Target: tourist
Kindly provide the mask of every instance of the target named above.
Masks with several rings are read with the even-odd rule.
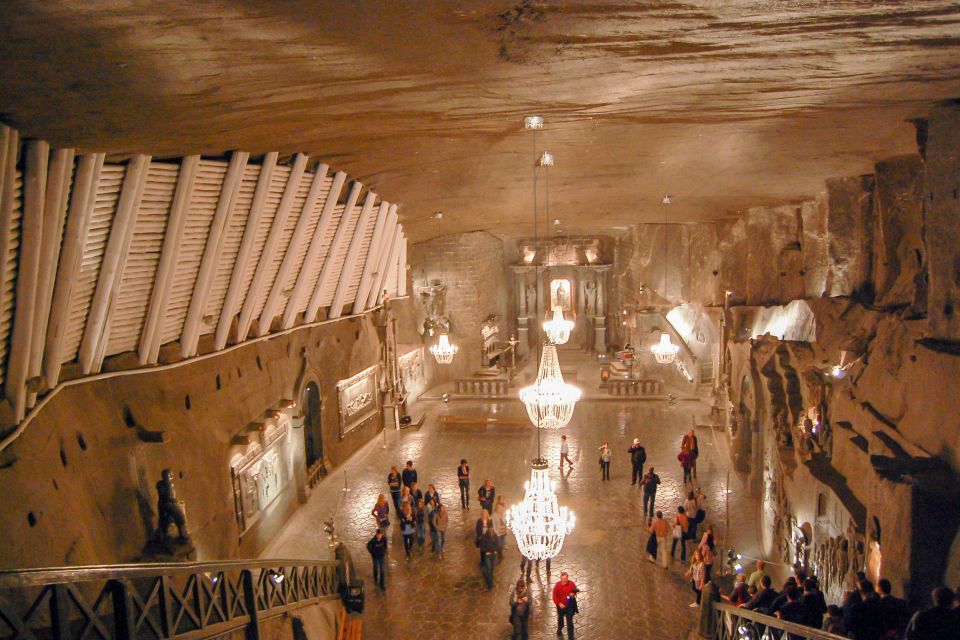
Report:
[[[410,484],[409,489],[411,506],[415,509],[418,504],[424,497],[422,491],[418,487],[416,480]]]
[[[691,454],[692,464],[692,474],[695,479],[696,475],[696,462],[699,455],[698,440],[693,429],[691,429],[683,438],[681,442],[681,451],[687,451]]]
[[[657,487],[662,482],[652,466],[649,471],[643,476],[641,483],[643,490],[643,511],[644,517],[652,518],[654,513],[655,498]]]
[[[487,530],[492,528],[492,525],[489,512],[485,509],[482,509],[480,516],[477,521],[475,527],[475,546],[479,549],[481,546],[481,541]],[[482,567],[484,556],[482,550],[480,553],[480,563]]]
[[[843,625],[843,612],[841,606],[830,604],[827,608],[827,612],[825,613],[821,627],[822,630],[839,635],[845,635],[845,629]]]
[[[412,551],[416,529],[416,520],[413,511],[409,502],[404,502],[402,505],[399,520],[405,553],[408,560],[412,557]]]
[[[756,594],[746,603],[739,607],[770,615],[770,607],[779,595],[772,587],[772,581],[770,575],[765,575],[760,581],[760,586]]]
[[[559,468],[562,469],[565,460],[569,465],[571,470],[574,466],[569,456],[569,446],[567,442],[567,438],[566,434],[561,436],[560,457],[560,461]]]
[[[683,505],[685,512],[688,517],[689,523],[687,540],[698,541],[697,532],[698,518],[698,503],[694,491],[690,491]]]
[[[957,615],[956,610],[951,608],[955,595],[947,586],[941,586],[934,589],[931,595],[933,603],[932,607],[916,612],[909,621],[905,633],[906,640],[957,640],[960,636],[960,627],[957,623]]]
[[[441,502],[440,495],[437,490],[434,484],[429,484],[427,491],[423,496],[425,503],[429,504],[433,502],[438,506]]]
[[[437,503],[432,500],[426,503],[426,522],[430,537],[430,548],[432,553],[437,554],[437,532],[435,524],[435,518],[438,507],[437,508]]]
[[[707,525],[699,546],[705,567],[705,582],[710,581],[711,577],[712,568],[715,558],[716,549],[713,530],[713,525]]]
[[[698,523],[702,523],[705,521],[707,509],[707,500],[705,495],[702,491],[700,487],[697,487],[695,494],[697,505],[696,519]]]
[[[703,560],[699,549],[694,550],[690,566],[684,575],[690,580],[692,589],[695,594],[695,601],[689,605],[691,608],[699,607],[701,598],[702,589],[705,582],[705,576]]]
[[[470,475],[470,470],[466,459],[461,459],[460,464],[457,469],[458,484],[460,491],[461,509],[469,509],[469,497]]]
[[[880,597],[881,612],[884,624],[885,638],[903,638],[910,615],[908,606],[906,601],[892,595],[892,585],[888,579],[883,578],[878,581],[877,587]]]
[[[666,544],[667,538],[671,531],[671,527],[663,517],[662,511],[657,511],[655,518],[649,528],[649,531],[657,537],[657,562],[664,569],[668,568],[669,564],[667,557]]]
[[[387,501],[383,494],[379,494],[376,503],[371,512],[371,514],[375,519],[378,528],[385,530],[390,525],[389,516],[389,506]]]
[[[631,485],[636,485],[643,476],[643,466],[646,460],[646,455],[644,447],[639,444],[639,439],[635,438],[632,445],[628,451],[630,457],[632,469],[631,480]]]
[[[751,573],[747,582],[748,586],[758,587],[761,579],[766,575],[765,568],[765,561],[759,558],[756,563],[756,570],[752,573]]]
[[[496,492],[495,487],[488,478],[478,490],[478,501],[483,509],[487,511],[488,515],[493,513],[493,509]]]
[[[492,527],[498,539],[498,559],[502,561],[507,536],[506,517],[506,506],[501,497],[498,501],[491,518]]]
[[[416,529],[416,538],[418,549],[422,550],[425,543],[426,533],[425,526],[426,522],[426,511],[425,504],[422,498],[416,502],[416,508],[414,512]]]
[[[692,484],[693,480],[692,475],[692,471],[694,463],[694,459],[692,453],[687,450],[681,450],[678,455],[677,458],[682,469],[683,477],[682,484]]]
[[[807,611],[801,600],[801,593],[797,586],[791,585],[784,590],[786,602],[776,612],[777,617],[787,622],[791,622],[797,624],[805,624],[807,619]]]
[[[412,511],[413,503],[411,499],[409,488],[403,485],[401,492],[400,503],[400,509],[398,509],[398,513],[400,513],[404,504],[410,505]]]
[[[861,601],[851,606],[850,612],[845,624],[848,637],[854,640],[880,640],[884,635],[884,624],[880,599],[871,581],[864,579],[859,583],[859,589]]]
[[[367,549],[371,556],[373,564],[373,572],[374,582],[378,585],[381,590],[385,590],[385,559],[387,551],[387,541],[383,528],[378,528],[375,534],[367,543]]]
[[[807,613],[807,620],[805,624],[815,628],[821,628],[824,614],[827,612],[827,605],[823,594],[819,589],[818,581],[814,575],[804,581],[802,600]]]
[[[573,640],[574,636],[574,632],[573,617],[578,611],[576,595],[578,591],[575,584],[570,580],[567,572],[561,572],[560,579],[554,586],[552,594],[552,598],[556,608],[558,622],[557,635],[562,636],[563,629],[566,624],[568,640]]]
[[[611,478],[609,474],[611,457],[611,451],[607,441],[599,448],[600,455],[599,459],[601,470],[601,477],[602,481],[607,481]]]
[[[510,622],[513,628],[511,640],[528,640],[528,622],[530,610],[529,594],[523,579],[519,579],[511,592],[510,603]]]
[[[434,519],[434,527],[436,534],[436,546],[435,551],[440,559],[444,558],[445,537],[445,533],[448,526],[448,516],[445,505],[441,504],[435,510],[433,515]]]
[[[396,513],[400,514],[400,506],[402,483],[400,472],[398,471],[396,466],[392,466],[387,479],[389,489]]]
[[[797,586],[797,581],[794,576],[790,576],[785,580],[780,592],[768,609],[770,615],[775,615],[779,610],[783,606],[787,603],[787,596],[786,592],[788,588]]]
[[[407,487],[409,487],[417,482],[418,478],[417,472],[414,468],[412,460],[408,460],[401,475],[402,479],[402,484]]]
[[[749,592],[749,587],[747,583],[747,576],[743,573],[736,574],[735,587],[729,596],[723,596],[722,598],[734,606],[738,606],[749,601],[750,597]]]
[[[498,545],[496,536],[492,528],[487,528],[484,534],[481,536],[480,547],[483,575],[487,589],[493,589],[494,570]]]
[[[843,612],[845,625],[847,623],[852,607],[861,601],[861,595],[859,589],[859,583],[866,579],[866,574],[862,571],[858,571],[851,580],[850,589],[845,592],[841,605]]]
[[[688,534],[689,524],[689,519],[686,514],[684,506],[679,506],[672,525],[673,540],[670,555],[671,559],[675,558],[676,547],[679,545],[681,550],[680,562],[686,563],[686,539]]]

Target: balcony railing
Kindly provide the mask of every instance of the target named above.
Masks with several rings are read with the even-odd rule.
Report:
[[[339,597],[339,580],[336,562],[293,560],[239,561],[90,566],[0,571],[0,638],[13,640],[47,638],[62,640],[86,639],[117,640],[135,639],[152,640],[209,638],[245,628],[247,638],[259,639],[260,622],[318,602],[323,599]]]
[[[705,609],[701,615],[712,617],[712,636],[713,640],[846,640],[843,636],[836,635],[813,627],[787,622],[776,617],[722,603],[703,602]],[[701,636],[703,630],[701,624]]]

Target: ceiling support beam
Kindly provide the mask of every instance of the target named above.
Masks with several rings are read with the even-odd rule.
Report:
[[[308,226],[313,215],[313,211],[322,190],[329,168],[328,164],[321,164],[317,168],[308,194],[301,210],[300,215],[272,286],[258,320],[258,334],[262,336],[268,334],[274,317],[283,297],[285,285],[299,253],[300,248],[305,238]]]
[[[286,330],[292,327],[296,319],[300,303],[310,284],[308,277],[311,268],[319,258],[323,240],[330,226],[343,187],[348,175],[342,171],[335,174],[331,188],[324,203],[320,218],[312,238],[299,275],[297,279],[282,318],[282,328]]]
[[[329,318],[340,318],[343,309],[357,263],[359,259],[364,235],[370,219],[377,196],[374,192],[368,192],[363,205],[360,216],[347,251],[337,287],[331,303],[328,315]]]
[[[139,360],[141,365],[155,364],[158,359],[163,330],[162,324],[166,311],[182,244],[188,210],[194,187],[201,156],[193,155],[182,158],[180,168],[164,236],[161,252],[139,344]]]
[[[196,354],[203,316],[217,267],[220,260],[226,235],[225,230],[233,209],[250,154],[242,151],[234,151],[231,157],[208,234],[198,273],[180,338],[181,357],[188,358]]]
[[[13,327],[5,383],[5,392],[13,408],[16,423],[24,419],[26,408],[28,371],[34,327],[34,316],[36,308],[36,291],[38,282],[43,231],[43,216],[45,201],[50,146],[44,141],[29,141],[25,148],[25,158],[23,212],[17,275]]]
[[[244,279],[255,244],[264,206],[268,196],[273,173],[277,163],[278,152],[270,152],[265,155],[262,161],[255,190],[238,253],[234,263],[230,281],[215,334],[214,345],[215,350],[222,350],[228,341],[230,330],[244,286]]]
[[[392,208],[392,212],[386,234],[386,242],[384,249],[379,257],[375,278],[368,295],[366,302],[366,307],[369,308],[376,306],[380,297],[383,285],[386,280],[387,271],[389,270],[388,259],[398,236],[401,230],[401,227],[397,220],[396,210]]]
[[[279,244],[286,221],[299,187],[308,159],[307,155],[300,153],[296,157],[259,260],[255,273],[241,311],[238,323],[237,342],[242,342],[247,338],[258,300],[269,285],[266,281],[268,268],[273,260]]]
[[[333,257],[337,249],[345,240],[346,230],[353,215],[359,195],[363,185],[357,181],[353,181],[344,210],[330,247],[315,288],[305,313],[304,322],[309,323],[314,322],[317,317],[321,303],[322,293],[332,277],[335,266]]]
[[[74,149],[56,149],[53,154],[48,170],[43,217],[43,231],[40,252],[40,262],[41,268],[36,290],[36,301],[28,370],[28,379],[40,378],[41,384],[28,392],[27,406],[32,408],[36,399],[36,392],[43,388],[49,388],[53,385],[41,377],[43,356],[54,287],[54,279],[57,272],[59,252],[67,210],[75,156]]]
[[[387,227],[387,223],[391,217],[391,212],[395,215],[396,205],[381,201],[373,236],[364,262],[363,270],[352,310],[352,314],[360,314],[366,307],[367,299],[375,278],[377,265],[386,245],[387,235],[385,231]]]
[[[105,157],[102,153],[80,155],[70,197],[70,204],[57,265],[53,294],[46,331],[46,336],[42,366],[43,375],[48,389],[58,385],[63,358],[63,343],[69,321],[70,307],[75,285],[81,269],[83,253],[96,200],[97,187]]]
[[[396,235],[394,244],[389,255],[384,281],[376,303],[381,303],[387,298],[383,291],[389,291],[389,284],[391,279],[395,274],[398,259],[401,252],[401,248],[405,241],[402,231],[398,224],[398,232]]]
[[[406,274],[407,260],[407,241],[404,234],[400,249],[400,254],[398,257],[397,270],[397,295],[401,297],[407,295],[407,278]]]
[[[2,305],[12,304],[14,300],[9,300],[4,286],[8,279],[8,274],[11,264],[16,264],[12,242],[13,216],[15,208],[16,182],[17,165],[20,153],[20,145],[19,134],[17,130],[0,124],[0,293]],[[15,293],[11,292],[8,297],[13,297]]]
[[[99,371],[109,337],[109,327],[115,299],[118,293],[146,180],[151,158],[145,155],[136,155],[128,162],[115,214],[112,222],[110,234],[100,267],[98,281],[88,314],[78,357],[83,373],[87,374]]]

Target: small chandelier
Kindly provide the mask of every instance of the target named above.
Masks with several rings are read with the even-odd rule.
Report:
[[[560,368],[555,344],[547,344],[543,345],[543,351],[536,380],[534,384],[520,390],[520,398],[524,404],[531,422],[539,428],[556,429],[566,427],[572,417],[576,402],[580,399],[581,393],[577,387],[564,382]]]
[[[438,343],[430,347],[430,351],[439,364],[450,364],[458,351],[458,346],[450,343],[447,333],[440,333]]]
[[[551,559],[559,554],[566,536],[573,531],[576,516],[566,507],[560,507],[548,476],[548,463],[541,458],[531,464],[531,476],[529,481],[525,483],[525,495],[522,502],[511,507],[506,514],[506,524],[514,533],[520,553],[529,560],[540,560]]]
[[[542,325],[550,342],[556,345],[562,345],[567,343],[575,323],[564,318],[562,308],[556,305],[553,309],[553,316],[552,320],[545,321]]]
[[[660,341],[650,348],[658,364],[669,364],[673,362],[679,350],[679,346],[672,344],[668,333],[661,333]]]

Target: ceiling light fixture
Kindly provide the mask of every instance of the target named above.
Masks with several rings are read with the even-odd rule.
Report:
[[[669,333],[663,332],[661,334],[659,342],[651,346],[651,350],[657,363],[662,364],[669,364],[673,363],[679,350],[679,346],[672,344]],[[667,273],[668,249],[667,206],[672,203],[671,196],[668,194],[663,197],[662,202],[664,206],[664,241],[663,286],[663,297],[667,301]]]
[[[572,416],[576,403],[581,398],[581,391],[576,387],[564,382],[559,364],[556,345],[547,343],[543,348],[536,381],[531,385],[520,390],[520,399],[524,404],[531,422],[541,429],[559,429],[567,426]]]
[[[451,364],[454,357],[458,351],[458,346],[450,342],[448,334],[445,331],[440,333],[437,344],[430,346],[429,351],[434,357],[437,363],[444,365]],[[437,222],[438,237],[440,237],[440,223],[443,218],[443,211],[435,211],[433,217]],[[441,277],[440,282],[443,283],[443,260],[441,256]]]
[[[541,323],[550,343],[557,345],[562,345],[567,343],[575,324],[572,320],[568,320],[564,318],[562,308],[556,305],[553,309],[553,315],[552,319]]]

